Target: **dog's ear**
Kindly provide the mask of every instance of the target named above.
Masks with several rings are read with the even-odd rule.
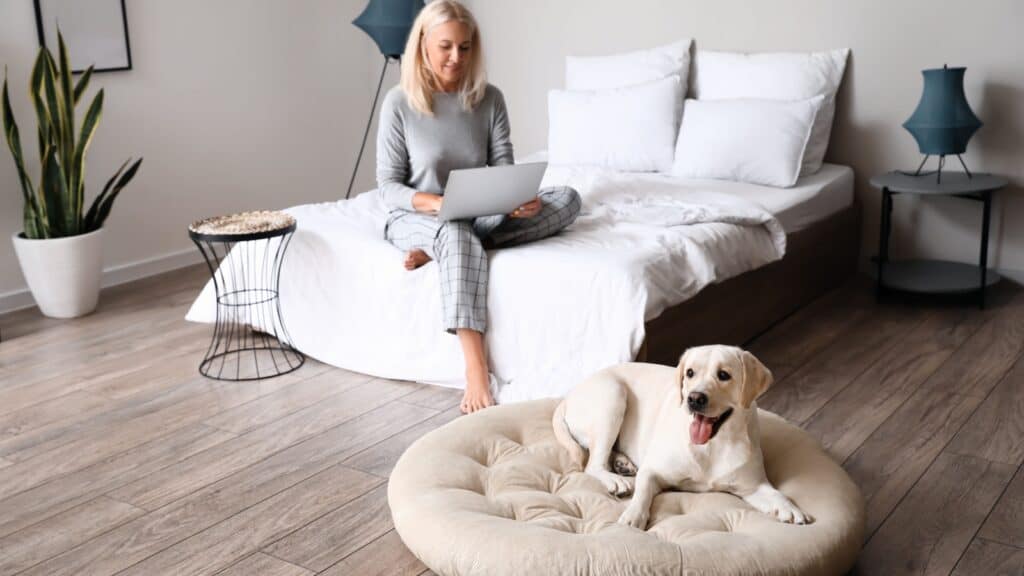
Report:
[[[684,373],[689,353],[692,350],[687,348],[681,356],[677,367],[675,384],[678,388],[679,400],[679,405],[681,406],[685,403],[685,399],[683,389]]]
[[[740,353],[743,366],[744,377],[742,395],[742,404],[744,408],[749,408],[753,402],[767,390],[773,382],[773,376],[769,369],[762,364],[754,355],[745,350]]]

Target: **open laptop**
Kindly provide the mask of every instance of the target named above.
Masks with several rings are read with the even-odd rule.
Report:
[[[438,218],[443,221],[465,219],[498,214],[507,214],[536,197],[547,166],[547,162],[538,162],[468,169],[452,170],[449,174],[444,194],[444,198]]]

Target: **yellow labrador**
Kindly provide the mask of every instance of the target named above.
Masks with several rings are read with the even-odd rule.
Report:
[[[764,365],[749,352],[730,346],[703,346],[686,350],[677,368],[641,363],[626,363],[600,371],[574,388],[557,407],[552,421],[557,439],[581,465],[586,460],[585,472],[599,479],[613,495],[635,494],[618,522],[646,530],[653,498],[664,489],[732,492],[755,508],[784,522],[804,524],[814,520],[768,482],[764,468],[755,401],[772,383],[772,375]],[[585,458],[584,449],[589,450],[589,460]]]

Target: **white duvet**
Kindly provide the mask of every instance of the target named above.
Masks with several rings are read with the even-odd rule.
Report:
[[[500,385],[499,400],[505,402],[564,395],[579,379],[600,368],[633,359],[645,338],[644,323],[706,287],[783,257],[786,237],[777,220],[762,208],[739,198],[707,191],[668,176],[606,172],[595,168],[549,168],[544,185],[568,184],[583,196],[583,211],[575,223],[557,236],[526,245],[490,251],[487,343],[491,370]],[[438,267],[432,262],[412,272],[402,268],[403,253],[382,238],[386,210],[373,191],[351,200],[297,206],[286,210],[298,220],[298,228],[287,251],[280,280],[281,309],[294,346],[311,357],[342,368],[381,377],[463,387],[463,359],[457,338],[442,329]],[[190,321],[211,322],[215,319],[213,282],[207,284],[185,317]]]

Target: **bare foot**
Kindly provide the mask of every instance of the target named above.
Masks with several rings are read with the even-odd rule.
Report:
[[[423,250],[417,249],[408,251],[404,262],[404,267],[408,270],[413,270],[418,268],[432,260]]]
[[[489,377],[486,370],[468,370],[466,374],[467,378],[467,382],[465,392],[460,407],[461,411],[466,414],[469,414],[494,405],[494,401],[489,390]]]

